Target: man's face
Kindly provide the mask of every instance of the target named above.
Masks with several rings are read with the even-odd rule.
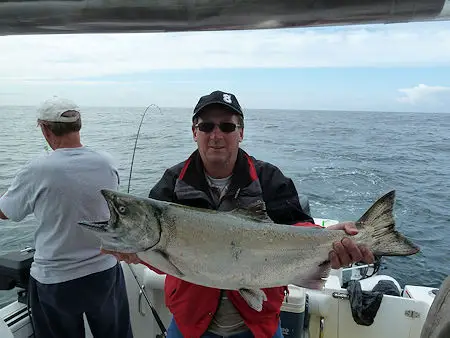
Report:
[[[235,161],[239,147],[239,143],[243,140],[243,128],[239,127],[239,119],[237,115],[233,114],[225,108],[213,106],[206,108],[201,114],[198,120],[197,126],[193,126],[193,137],[196,142],[202,159],[205,164],[216,166],[220,165],[227,166],[231,161]],[[224,128],[228,128],[232,129],[234,127],[229,123],[236,125],[235,130],[230,132],[222,131],[219,127],[219,123],[223,123]],[[212,130],[201,131],[202,126],[208,126],[208,122],[216,124]]]

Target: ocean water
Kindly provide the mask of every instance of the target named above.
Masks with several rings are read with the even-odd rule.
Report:
[[[424,114],[373,112],[248,110],[242,148],[257,158],[276,164],[288,176],[292,178],[300,194],[308,196],[313,216],[342,220],[356,220],[376,199],[389,190],[396,189],[396,202],[395,209],[397,228],[421,247],[422,251],[414,256],[383,258],[383,273],[394,277],[402,284],[412,284],[438,287],[443,279],[450,274],[450,197],[450,114]],[[145,196],[161,176],[166,168],[186,158],[195,148],[190,128],[191,109],[151,108],[147,113],[139,137],[131,182],[131,193]],[[121,190],[127,189],[132,153],[138,126],[145,108],[104,108],[87,108],[83,115],[82,144],[108,152],[116,159],[122,181]],[[0,141],[0,193],[6,191],[17,170],[30,159],[45,152],[45,142],[36,125],[34,107],[0,107],[1,134]],[[33,245],[33,234],[36,224],[32,215],[19,223],[0,221],[0,254]],[[15,298],[15,291],[0,291],[0,304]]]

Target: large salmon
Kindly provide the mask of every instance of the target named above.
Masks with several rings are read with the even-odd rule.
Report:
[[[264,203],[259,202],[245,210],[239,209],[227,212],[195,208],[168,202],[134,196],[116,191],[101,190],[110,210],[110,220],[103,222],[79,222],[83,227],[92,231],[102,240],[102,247],[107,250],[130,253],[137,253],[138,257],[150,265],[166,273],[192,283],[216,288],[238,290],[247,302],[256,310],[260,311],[266,297],[261,288],[280,286],[292,284],[302,287],[317,289],[321,288],[330,270],[328,256],[334,242],[350,236],[357,243],[366,245],[375,255],[386,256],[405,256],[417,253],[420,249],[395,230],[393,211],[395,192],[391,191],[376,201],[355,224],[359,231],[357,235],[349,236],[343,230],[329,230],[318,227],[305,227],[277,224],[271,221],[265,212]]]

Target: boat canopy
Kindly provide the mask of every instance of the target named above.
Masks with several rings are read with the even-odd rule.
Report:
[[[382,24],[419,21],[448,20],[450,1],[442,0],[271,0],[58,0],[0,0],[0,35],[59,34],[157,32],[201,31],[212,30],[241,30],[278,28],[367,24]]]

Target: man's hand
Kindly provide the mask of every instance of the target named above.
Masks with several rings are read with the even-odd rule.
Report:
[[[337,242],[333,243],[333,248],[334,250],[329,253],[329,259],[331,263],[331,267],[334,269],[338,269],[342,267],[350,265],[352,263],[362,261],[366,263],[370,264],[374,262],[374,257],[372,252],[366,247],[362,245],[356,245],[352,240],[348,238],[344,238],[341,242]],[[358,232],[354,222],[344,222],[327,227],[327,229],[332,230],[344,230],[349,235],[356,235]]]
[[[140,263],[140,259],[138,257],[136,253],[122,253],[108,250],[102,249],[101,248],[101,253],[106,254],[110,254],[114,256],[120,261],[124,261],[129,264],[136,264]]]

